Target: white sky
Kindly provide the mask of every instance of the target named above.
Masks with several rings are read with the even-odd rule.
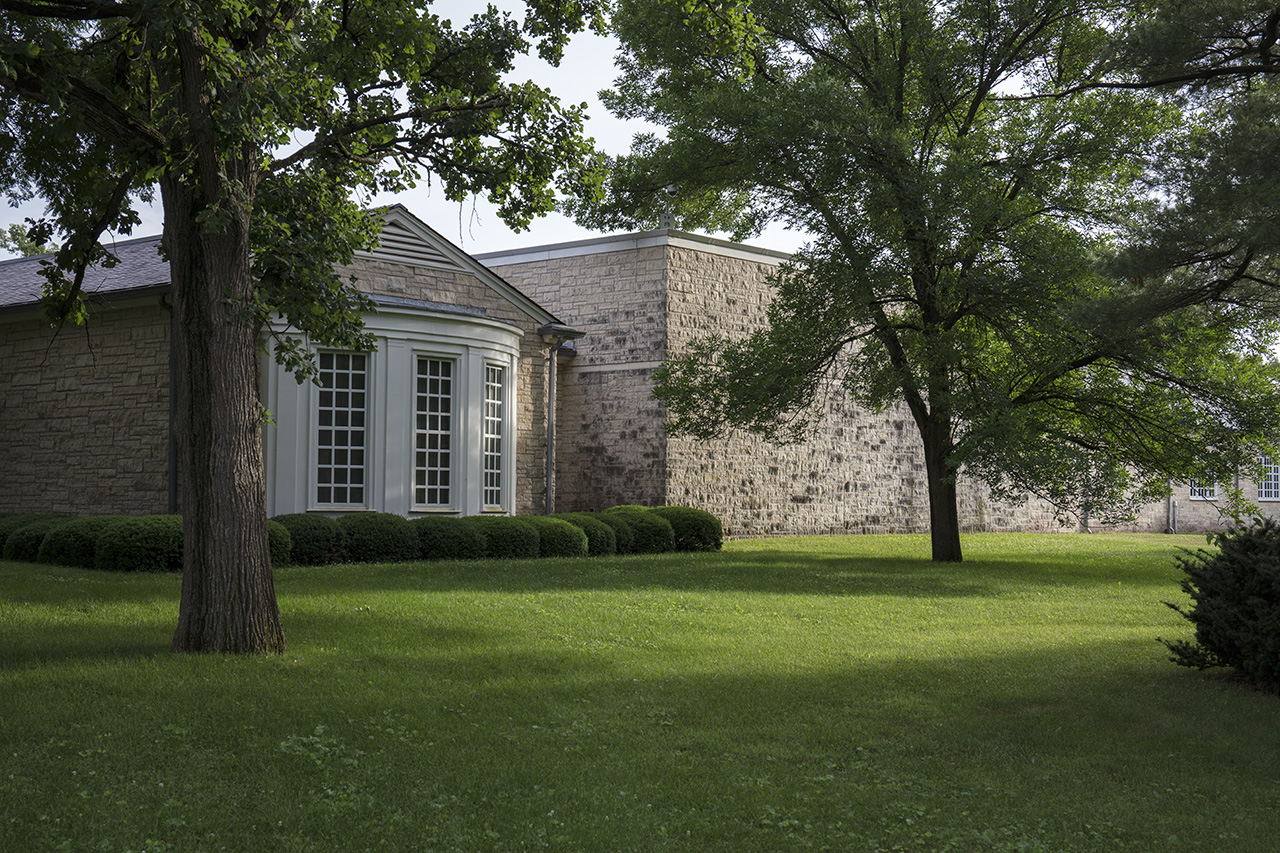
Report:
[[[471,199],[461,205],[444,200],[442,192],[432,189],[424,179],[415,190],[397,194],[382,194],[373,199],[374,204],[401,203],[429,225],[471,254],[592,238],[600,235],[577,225],[565,217],[554,213],[535,221],[528,231],[517,233],[508,228],[484,199]],[[641,123],[621,121],[608,113],[600,103],[596,92],[612,85],[617,41],[588,32],[578,34],[570,43],[560,67],[552,67],[532,56],[519,61],[511,79],[530,80],[549,90],[564,103],[587,103],[587,134],[595,139],[596,147],[614,155],[629,151],[632,135],[644,127]],[[804,243],[804,236],[775,225],[751,242],[756,246],[791,252]],[[32,202],[17,208],[0,205],[0,227],[22,222],[25,217],[41,215],[44,203]],[[480,4],[474,0],[448,0],[435,6],[437,13],[451,17],[456,27]],[[163,224],[159,206],[143,212],[143,225],[130,236],[158,235]],[[518,11],[524,7],[518,0],[500,0],[494,5]],[[0,258],[9,256],[0,249]]]

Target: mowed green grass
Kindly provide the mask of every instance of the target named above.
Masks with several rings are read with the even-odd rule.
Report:
[[[1204,546],[1203,537],[986,535],[966,537],[964,565],[932,565],[924,536],[744,540],[710,555],[283,569],[276,582],[291,651],[280,657],[175,656],[166,650],[176,618],[179,579],[0,563],[0,849],[20,851],[566,850],[1275,851],[1280,840],[1280,701],[1217,676],[1174,667],[1156,637],[1189,637],[1191,627],[1161,603],[1181,599],[1176,548]]]

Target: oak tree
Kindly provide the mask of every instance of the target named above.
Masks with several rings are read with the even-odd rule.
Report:
[[[1032,491],[1073,512],[1100,517],[1161,495],[1170,477],[1203,476],[1237,462],[1242,445],[1265,448],[1280,412],[1276,370],[1265,353],[1276,328],[1272,267],[1258,253],[1232,254],[1202,238],[1177,265],[1154,266],[1156,221],[1172,216],[1178,201],[1161,194],[1165,173],[1218,129],[1212,118],[1148,88],[1090,88],[1113,69],[1115,34],[1137,26],[1146,8],[1119,3],[995,0],[739,0],[730,2],[622,0],[613,19],[623,47],[620,76],[606,102],[622,116],[648,119],[666,131],[637,137],[631,153],[614,160],[606,201],[576,207],[580,221],[607,228],[652,224],[668,202],[661,190],[674,185],[677,222],[746,236],[775,220],[815,236],[779,274],[765,327],[739,340],[709,335],[659,370],[656,396],[669,407],[670,429],[708,439],[736,426],[782,440],[805,434],[814,401],[833,383],[865,407],[906,406],[917,426],[928,484],[933,559],[961,560],[956,477],[963,470],[1009,498]]]
[[[535,85],[506,80],[516,57],[531,49],[556,62],[569,34],[591,23],[600,0],[530,0],[523,22],[490,8],[456,26],[428,3],[372,0],[0,0],[0,180],[11,199],[40,197],[49,211],[31,232],[32,239],[62,238],[55,263],[45,267],[47,308],[52,318],[85,318],[79,290],[87,267],[112,260],[99,238],[108,230],[130,231],[138,199],[160,198],[164,214],[163,250],[171,269],[180,483],[185,542],[182,600],[172,648],[185,651],[277,652],[285,647],[268,559],[257,371],[263,320],[278,312],[315,343],[357,348],[371,345],[361,329],[362,298],[333,269],[376,240],[377,223],[360,204],[372,194],[432,180],[450,200],[488,193],[505,221],[518,227],[551,207],[557,188],[571,192],[590,187],[590,145],[582,137],[582,114]],[[281,356],[302,375],[310,368],[305,352],[283,345]]]

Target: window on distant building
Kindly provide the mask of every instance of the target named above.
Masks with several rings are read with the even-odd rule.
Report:
[[[1274,458],[1263,456],[1260,461],[1264,473],[1258,484],[1258,500],[1265,501],[1280,500],[1280,466]]]
[[[1217,489],[1215,483],[1207,483],[1197,480],[1191,480],[1189,484],[1190,498],[1193,500],[1217,500]]]
[[[361,506],[365,505],[366,470],[367,356],[363,354],[323,352],[318,355],[319,381],[316,439],[316,503],[321,505],[344,506]]]

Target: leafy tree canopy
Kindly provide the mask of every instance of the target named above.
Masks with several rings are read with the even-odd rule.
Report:
[[[740,340],[709,336],[663,366],[656,395],[670,408],[670,429],[704,438],[738,426],[784,440],[804,434],[814,402],[833,381],[865,407],[906,404],[919,429],[929,487],[935,560],[960,560],[955,478],[961,467],[1009,497],[1031,489],[1070,511],[1110,518],[1163,492],[1169,478],[1232,470],[1244,446],[1266,448],[1280,414],[1277,371],[1267,352],[1276,332],[1275,254],[1227,201],[1237,184],[1216,183],[1234,164],[1215,154],[1228,145],[1252,145],[1261,159],[1272,149],[1275,124],[1223,123],[1220,112],[1151,90],[1089,88],[1115,69],[1116,34],[1133,32],[1150,9],[1128,3],[898,0],[748,0],[720,3],[621,0],[614,20],[623,45],[622,73],[607,100],[614,111],[664,126],[666,135],[639,136],[631,153],[615,160],[605,202],[576,206],[579,221],[601,227],[651,226],[668,202],[659,188],[675,184],[677,219],[683,227],[722,229],[742,238],[777,220],[817,236],[781,273],[766,327]],[[1221,110],[1270,109],[1252,101],[1222,105]],[[1182,218],[1194,198],[1196,219]]]

